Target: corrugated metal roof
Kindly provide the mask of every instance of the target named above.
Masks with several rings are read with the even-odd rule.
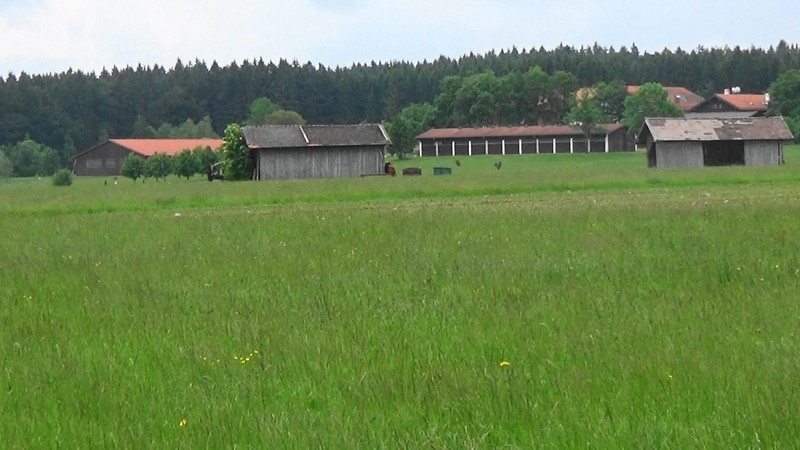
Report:
[[[215,151],[221,146],[223,141],[220,139],[111,139],[110,141],[140,155],[149,157],[156,153],[161,153],[172,156],[186,149],[192,150],[198,147],[209,147]]]
[[[676,104],[682,111],[689,111],[704,101],[703,97],[683,87],[675,86],[665,86],[664,88],[668,94],[668,99]],[[628,94],[632,94],[638,91],[641,86],[626,86]]]
[[[434,139],[482,138],[504,138],[538,136],[584,136],[579,128],[562,125],[549,125],[546,126],[491,127],[471,128],[449,128],[431,129],[417,136],[417,140]],[[609,133],[613,132],[625,126],[621,124],[607,124],[603,125]]]
[[[380,146],[392,144],[381,124],[356,124],[352,125],[271,125],[246,126],[243,129],[246,142],[249,148],[299,148],[319,146]]]
[[[259,126],[246,126],[242,128],[247,145],[252,148],[273,148],[304,147],[308,144],[300,126],[296,125],[263,125]]]
[[[665,141],[703,141],[726,140],[776,140],[785,141],[792,140],[793,136],[782,117],[755,117],[734,119],[730,118],[712,119],[662,118],[645,118],[645,125],[656,142]]]

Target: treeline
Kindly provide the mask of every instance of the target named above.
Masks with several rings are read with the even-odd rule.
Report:
[[[800,47],[782,41],[770,49],[750,48],[698,48],[690,51],[665,49],[655,53],[640,53],[635,45],[619,48],[595,46],[577,48],[563,45],[553,49],[512,49],[478,55],[470,54],[457,59],[442,57],[434,61],[373,63],[331,68],[313,63],[248,61],[223,66],[197,61],[187,64],[179,60],[169,69],[161,66],[115,67],[97,74],[74,71],[46,75],[10,74],[0,80],[0,145],[13,145],[27,138],[55,150],[61,160],[68,159],[69,148],[83,150],[106,138],[136,137],[138,131],[169,124],[176,127],[188,120],[198,123],[208,120],[215,134],[220,135],[228,123],[243,123],[254,100],[265,96],[285,110],[296,112],[309,123],[345,123],[378,122],[390,119],[409,104],[434,102],[444,78],[450,75],[464,77],[491,71],[498,79],[510,74],[524,74],[536,66],[551,76],[558,72],[570,73],[580,86],[590,86],[602,81],[620,80],[627,84],[642,84],[653,81],[666,85],[682,85],[706,97],[729,86],[740,86],[743,92],[764,92],[780,74],[790,69],[800,69]]]

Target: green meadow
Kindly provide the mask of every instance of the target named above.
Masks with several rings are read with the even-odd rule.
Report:
[[[203,179],[133,182],[127,179],[78,178],[71,187],[54,187],[47,178],[0,181],[0,448],[797,448],[800,444],[800,175],[800,147],[788,147],[785,166],[649,170],[643,153],[509,156],[396,160],[395,167],[422,166],[423,176],[253,182],[208,182]],[[452,176],[432,176],[435,166],[452,167]]]

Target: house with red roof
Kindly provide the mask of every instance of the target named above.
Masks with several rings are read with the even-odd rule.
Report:
[[[623,151],[635,151],[635,145],[623,124],[609,124],[599,126],[597,131],[591,135],[588,141],[581,130],[577,127],[561,125],[501,127],[457,128],[431,129],[417,136],[419,156],[457,156],[570,153],[602,152]]]
[[[135,154],[145,159],[157,153],[161,153],[171,157],[186,149],[193,150],[199,147],[207,147],[216,152],[221,146],[223,141],[219,139],[111,139],[100,143],[84,151],[77,154],[73,157],[73,173],[78,176],[119,176],[123,161],[131,154]]]
[[[736,118],[759,117],[765,116],[768,109],[769,98],[767,94],[752,94],[727,93],[723,94],[716,94],[697,105],[685,116],[689,118]]]
[[[685,113],[691,110],[704,101],[703,97],[683,87],[671,86],[665,86],[664,88],[667,92],[669,100],[673,102]],[[638,91],[641,86],[626,86],[627,93],[630,95]]]

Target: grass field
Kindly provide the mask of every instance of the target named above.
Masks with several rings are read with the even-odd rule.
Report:
[[[509,156],[498,171],[492,164],[500,157],[449,158],[397,161],[395,166],[421,165],[424,176],[230,183],[169,179],[165,182],[83,178],[70,187],[53,187],[48,180],[11,180],[0,184],[0,364],[0,448],[718,448],[797,448],[800,444],[800,335],[800,148],[790,147],[783,167],[647,170],[644,154]],[[430,176],[432,166],[453,166],[453,176]]]

